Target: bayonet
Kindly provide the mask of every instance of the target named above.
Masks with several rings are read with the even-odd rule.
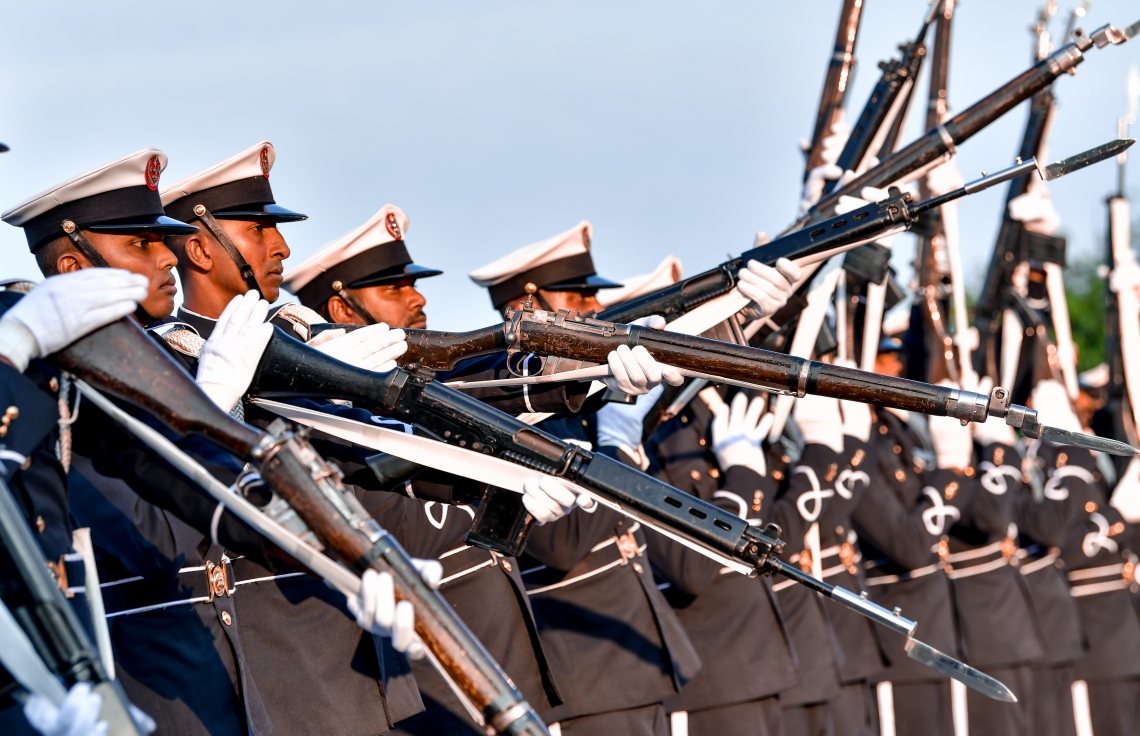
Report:
[[[1134,143],[1136,139],[1118,139],[1044,167],[1038,166],[1038,170],[1043,180],[1051,181],[1104,160],[1122,154]]]

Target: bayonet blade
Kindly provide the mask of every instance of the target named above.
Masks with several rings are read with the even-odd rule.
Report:
[[[1117,155],[1128,149],[1134,143],[1136,139],[1118,139],[1070,157],[1058,162],[1039,169],[1042,177],[1045,181],[1051,181]]]
[[[962,683],[974,690],[995,700],[1012,703],[1017,702],[1017,698],[1003,683],[992,677],[951,657],[940,651],[912,637],[908,638],[905,649],[910,658]]]
[[[1086,434],[1042,425],[1039,438],[1056,443],[1079,447],[1108,454],[1128,457],[1140,455],[1140,450],[1122,442]]]

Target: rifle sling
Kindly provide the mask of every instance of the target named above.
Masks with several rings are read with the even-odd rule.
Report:
[[[224,231],[216,219],[204,205],[198,204],[192,210],[227,253],[239,270],[239,274],[249,290],[255,291],[264,298],[264,294],[260,289],[252,268],[246,261],[232,241]]]

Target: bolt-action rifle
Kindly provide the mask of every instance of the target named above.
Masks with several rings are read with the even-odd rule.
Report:
[[[134,323],[124,319],[93,332],[52,357],[59,366],[106,394],[142,408],[180,435],[195,434],[250,462],[284,503],[276,506],[290,518],[299,517],[310,534],[358,575],[368,568],[393,575],[397,599],[410,601],[415,611],[415,629],[433,662],[483,721],[489,733],[535,736],[549,734],[543,723],[491,657],[439,594],[428,588],[397,541],[368,515],[354,495],[341,484],[339,471],[319,457],[303,436],[279,427],[268,433],[234,420],[198,389],[192,378]]]

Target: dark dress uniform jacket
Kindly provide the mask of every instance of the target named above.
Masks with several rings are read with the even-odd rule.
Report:
[[[646,556],[647,536],[639,524],[599,504],[591,514],[577,508],[565,518],[532,530],[526,553],[520,562],[545,649],[557,674],[564,704],[543,715],[550,722],[650,705],[676,695],[701,667],[699,659],[679,620],[660,592]],[[594,445],[595,436],[591,417],[549,421],[542,427],[556,436]],[[602,447],[601,452],[629,461],[624,455]]]
[[[654,534],[648,551],[658,578],[665,582],[664,594],[684,626],[704,666],[668,705],[670,710],[696,711],[762,699],[785,691],[799,683],[796,655],[769,578],[751,579],[672,541]],[[743,467],[719,468],[712,452],[710,429],[711,414],[704,403],[695,399],[681,414],[661,426],[645,447],[652,474],[673,486],[752,521],[766,512],[765,499],[774,499],[778,483]]]
[[[1019,460],[1014,448],[995,443],[983,449],[976,464],[962,476],[945,482],[941,489],[943,495],[954,497],[961,514],[949,531],[947,565],[958,621],[962,656],[967,663],[980,668],[1002,668],[1028,664],[1040,659],[1044,652],[1032,613],[1027,585],[1017,569],[1016,544],[1017,529],[1014,523],[1014,512],[1017,500],[1016,486],[1008,483],[1002,466]]]
[[[903,615],[919,622],[915,637],[952,656],[959,656],[949,581],[939,561],[939,544],[960,512],[954,504],[962,498],[946,499],[941,490],[958,477],[952,472],[926,466],[922,458],[923,447],[919,436],[895,414],[879,409],[868,449],[870,482],[852,517],[864,559],[867,588],[875,602],[889,609],[900,606]],[[896,682],[923,682],[943,680],[938,674],[906,657],[904,636],[876,626],[888,667],[881,678]]]
[[[1083,653],[1080,631],[1080,621],[1075,601],[1070,594],[1067,577],[1060,554],[1070,529],[1088,513],[1063,484],[1064,476],[1054,476],[1043,483],[1039,499],[1030,485],[1021,480],[1021,469],[1008,464],[1017,461],[1010,457],[1003,469],[1007,481],[1016,495],[1015,519],[1021,537],[1020,544],[1024,552],[1019,569],[1028,587],[1038,631],[1043,633],[1044,662],[1051,665],[1061,665],[1074,663]],[[1031,463],[1044,462],[1036,455],[1043,445],[1039,442],[1034,442],[1026,449]]]
[[[391,650],[388,640],[375,638],[358,628],[342,596],[319,579],[298,570],[289,563],[249,554],[242,562],[244,585],[238,585],[233,600],[244,646],[244,662],[264,702],[275,734],[322,732],[374,734],[387,732],[396,722],[423,710],[405,659]],[[172,509],[208,536],[215,504],[209,502],[210,516],[203,518],[201,509],[188,509],[189,500],[175,501],[152,498],[156,502],[182,506]],[[196,317],[198,330],[208,336],[215,322]],[[197,369],[195,360],[179,353],[191,374]],[[186,495],[200,500],[205,494],[191,488]],[[148,475],[138,473],[139,483],[147,486]],[[248,552],[248,546],[235,551]],[[136,491],[145,492],[133,483]]]
[[[1071,526],[1061,552],[1080,619],[1085,653],[1074,667],[1076,678],[1093,681],[1140,676],[1140,621],[1130,588],[1134,585],[1134,528],[1124,522],[1117,511],[1108,504],[1108,494],[1091,452],[1084,449],[1046,444],[1039,451],[1051,480],[1058,479],[1055,488],[1069,494],[1076,505],[1086,510],[1079,521]]]
[[[435,472],[432,478],[418,478],[407,485],[409,497],[377,491],[375,475],[367,468],[367,460],[375,451],[334,442],[313,441],[319,452],[338,465],[369,513],[393,534],[413,557],[439,558],[445,569],[440,590],[476,637],[481,641],[535,709],[543,710],[561,703],[515,560],[462,544],[474,512],[463,502],[475,498],[472,482]],[[412,720],[401,729],[411,733],[466,732],[473,728],[465,710],[443,678],[426,661],[412,664],[423,699],[441,706]],[[538,391],[532,396],[500,389],[485,389],[479,398],[507,410],[569,411],[581,405],[585,391],[574,386]],[[378,421],[367,409],[296,399],[296,404],[363,422]],[[487,360],[463,367],[462,377],[470,381],[498,377],[499,363]],[[276,316],[272,321],[293,337],[307,337],[296,325]],[[183,312],[187,322],[200,331],[212,329],[213,322]],[[271,418],[253,407],[247,409],[250,420],[263,424]],[[392,654],[386,639],[383,647]]]

